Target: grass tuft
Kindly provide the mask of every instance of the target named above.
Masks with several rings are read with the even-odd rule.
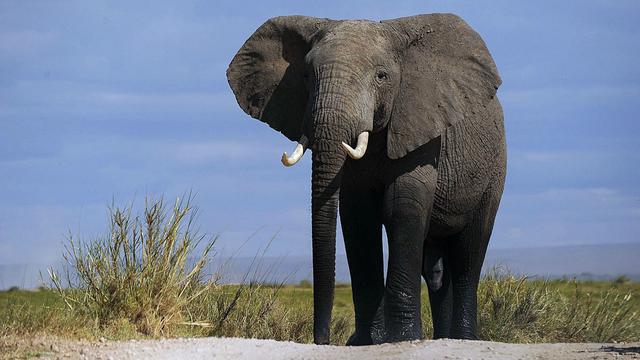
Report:
[[[640,322],[638,318],[637,305],[633,300],[634,296],[631,292],[625,292],[612,285],[606,288],[595,291],[584,290],[590,284],[573,281],[564,281],[532,280],[522,276],[517,277],[507,272],[494,269],[488,273],[480,283],[478,298],[478,317],[480,338],[495,341],[524,343],[539,342],[595,342],[638,341],[640,337]]]
[[[613,288],[598,294],[587,293],[575,282],[573,282],[574,290],[572,296],[564,300],[565,316],[557,337],[565,341],[594,342],[609,342],[638,341],[640,337],[640,320],[637,309],[633,305],[633,295],[629,293],[622,293]]]
[[[110,207],[110,233],[89,242],[78,243],[69,235],[64,258],[67,265],[63,271],[64,278],[51,268],[49,272],[53,285],[69,310],[95,320],[103,328],[124,320],[135,326],[136,330],[145,335],[156,336],[170,334],[175,325],[182,322],[186,307],[210,288],[212,284],[203,282],[202,271],[208,260],[208,255],[215,242],[215,238],[207,243],[193,263],[192,256],[204,238],[193,231],[193,227],[196,211],[191,204],[191,196],[175,201],[170,211],[166,210],[163,200],[146,200],[144,213],[140,216],[132,216],[130,207],[123,209]]]
[[[554,315],[559,315],[555,308],[561,299],[557,291],[551,289],[546,281],[532,281],[524,277],[516,277],[506,272],[502,272],[497,269],[492,269],[483,279],[479,287],[478,300],[478,314],[479,332],[481,338],[494,341],[529,342],[542,341],[555,323]]]

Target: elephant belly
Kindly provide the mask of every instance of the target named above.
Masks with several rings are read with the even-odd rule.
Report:
[[[506,148],[502,112],[497,99],[488,106],[485,114],[463,121],[448,129],[441,139],[441,155],[438,167],[438,182],[435,195],[429,234],[434,238],[450,236],[460,231],[471,221],[473,216],[482,205],[482,200],[487,192],[496,191],[501,192],[504,181],[506,164]]]

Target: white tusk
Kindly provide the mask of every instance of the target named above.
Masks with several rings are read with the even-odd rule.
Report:
[[[306,149],[307,145],[307,138],[304,136],[302,136],[297,145],[291,156],[288,156],[286,152],[283,153],[281,160],[282,164],[287,167],[293,166],[295,164],[301,159]]]
[[[351,158],[357,160],[361,159],[364,155],[367,149],[369,133],[367,132],[362,132],[358,137],[357,141],[357,145],[355,149],[351,148],[349,145],[342,141],[342,145],[344,149]]]

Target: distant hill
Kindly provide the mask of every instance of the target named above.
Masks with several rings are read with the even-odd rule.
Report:
[[[635,281],[640,281],[640,244],[584,245],[549,247],[488,249],[483,269],[484,272],[494,267],[502,267],[515,274],[547,278],[575,278],[583,280],[611,280],[623,274]],[[288,282],[293,283],[312,278],[311,256],[296,256],[283,258],[263,258],[264,265],[272,266],[271,278],[282,279],[288,276]],[[252,259],[248,258],[238,258],[229,267],[229,273],[233,275],[231,281],[237,281],[248,267]],[[336,263],[336,281],[341,282],[350,282],[346,256],[338,256]]]
[[[567,276],[582,279],[610,279],[621,275],[625,275],[640,282],[640,244],[629,243],[627,244],[597,245],[581,245],[550,247],[507,249],[492,249],[487,255],[485,262],[485,269],[495,264],[507,266],[512,272],[543,277],[559,278]]]
[[[495,266],[505,267],[513,273],[532,276],[553,278],[574,277],[583,280],[609,280],[623,274],[635,281],[640,281],[640,243],[630,243],[628,244],[594,245],[580,245],[549,247],[489,249],[485,262],[484,271]],[[311,256],[305,256],[265,257],[256,261],[249,257],[220,260],[209,267],[208,272],[213,273],[223,266],[223,273],[227,274],[225,282],[239,282],[245,279],[262,281],[295,283],[312,278]],[[40,270],[46,278],[47,264],[0,264],[0,290],[15,286],[23,288],[34,288],[40,285]],[[350,282],[346,256],[338,256],[336,263],[336,281],[341,282]]]

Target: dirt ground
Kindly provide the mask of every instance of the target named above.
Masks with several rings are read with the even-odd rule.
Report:
[[[119,342],[102,340],[97,342],[60,340],[55,338],[44,337],[20,341],[16,344],[19,349],[13,356],[53,359],[256,359],[449,359],[554,359],[640,359],[640,343],[612,344],[583,343],[579,344],[512,344],[478,341],[443,340],[410,342],[361,347],[320,346],[287,342],[233,338],[216,338],[145,340],[137,340]],[[3,357],[13,355],[5,353]]]

